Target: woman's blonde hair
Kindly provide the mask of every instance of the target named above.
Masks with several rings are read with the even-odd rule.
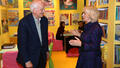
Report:
[[[85,9],[87,14],[88,14],[91,21],[92,22],[96,22],[98,20],[99,16],[99,10],[98,12],[97,8],[90,6],[83,8]]]

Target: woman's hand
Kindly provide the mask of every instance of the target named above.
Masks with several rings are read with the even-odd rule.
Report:
[[[71,30],[70,32],[74,35],[80,37],[81,34],[80,34],[78,30]]]
[[[81,40],[79,38],[75,37],[76,40],[70,40],[69,43],[70,45],[75,46],[80,46],[81,48]]]

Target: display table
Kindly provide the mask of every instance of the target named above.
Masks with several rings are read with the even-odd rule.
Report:
[[[2,49],[0,50],[0,54],[10,51],[17,51],[18,49],[17,50],[17,45],[15,45],[15,47],[11,49]]]
[[[63,34],[64,38],[64,49],[66,52],[67,54],[68,52],[68,51],[71,46],[69,46],[69,40],[75,36],[69,32],[67,32]]]

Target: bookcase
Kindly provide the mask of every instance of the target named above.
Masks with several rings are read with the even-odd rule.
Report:
[[[100,16],[102,15],[103,17],[98,20],[100,23],[104,23],[108,25],[107,30],[107,38],[102,37],[104,38],[101,39],[107,42],[106,46],[105,44],[104,47],[104,53],[103,51],[104,55],[104,60],[106,64],[106,68],[120,68],[120,0],[87,0],[87,5],[89,5],[96,6],[98,9],[100,12],[101,15]],[[101,9],[105,8],[107,8],[107,12],[108,13],[104,12],[101,13],[101,10],[100,11],[99,9],[103,8]],[[102,14],[103,13],[105,13],[105,17],[104,14]]]

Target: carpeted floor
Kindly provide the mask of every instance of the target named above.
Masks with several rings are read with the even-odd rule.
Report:
[[[54,64],[54,68],[75,68],[77,61],[78,57],[67,57],[65,52],[63,51],[53,51],[52,54],[52,59]],[[47,68],[49,68],[49,64],[47,62]]]

